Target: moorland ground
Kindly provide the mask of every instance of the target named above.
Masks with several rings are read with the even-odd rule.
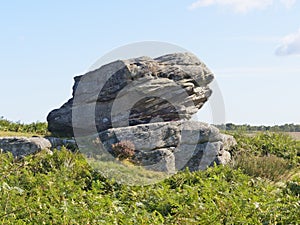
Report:
[[[119,183],[117,179],[108,178],[100,171],[94,170],[79,152],[72,152],[64,148],[60,150],[54,150],[52,155],[44,151],[18,160],[13,158],[10,153],[0,153],[0,224],[300,224],[300,141],[291,137],[299,138],[299,134],[274,132],[257,132],[250,136],[246,133],[241,131],[229,131],[237,140],[238,145],[231,149],[232,161],[229,165],[211,167],[205,171],[191,172],[187,169],[155,184],[140,186],[131,186]],[[5,121],[0,122],[1,135],[48,135],[46,124],[21,125]]]

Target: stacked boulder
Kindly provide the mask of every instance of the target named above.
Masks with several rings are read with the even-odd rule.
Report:
[[[115,61],[83,75],[75,77],[75,81],[72,98],[59,108],[50,112],[47,118],[49,129],[52,133],[64,136],[74,136],[78,139],[97,134],[105,151],[113,154],[115,144],[129,141],[134,147],[134,153],[132,157],[141,165],[152,170],[174,173],[187,167],[192,171],[204,169],[214,163],[225,164],[229,162],[230,156],[228,149],[234,142],[231,137],[220,134],[219,130],[213,126],[197,121],[190,121],[191,117],[200,109],[212,94],[209,84],[214,78],[213,73],[196,57],[189,53],[173,53],[156,58],[142,57],[132,59]]]

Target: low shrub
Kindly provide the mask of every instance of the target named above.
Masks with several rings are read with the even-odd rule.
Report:
[[[28,133],[40,135],[45,135],[49,134],[48,130],[48,126],[46,122],[34,122],[29,124],[25,124],[18,122],[13,122],[3,118],[4,117],[0,117],[0,131],[11,132],[15,132]]]
[[[135,153],[135,148],[134,144],[130,141],[126,140],[113,144],[112,147],[113,155],[119,160],[125,160],[125,159],[129,160],[133,160],[133,157]]]
[[[296,195],[294,196],[300,197],[300,182],[298,181],[299,182],[295,181],[289,181],[287,184],[286,190],[288,191],[285,193],[289,194]]]
[[[258,133],[254,135],[248,135],[242,132],[237,133],[232,133],[238,144],[232,150],[233,155],[237,155],[241,153],[241,152],[245,152],[253,155],[260,156],[274,155],[281,158],[288,160],[289,163],[295,166],[300,165],[300,141],[295,140],[287,134],[281,133],[272,133],[270,132]]]
[[[265,178],[276,182],[289,179],[291,175],[291,167],[290,163],[286,160],[282,158],[278,157],[274,155],[262,156],[257,156],[245,153],[240,153],[234,157],[232,162],[233,168],[240,169],[246,174],[251,176]]]

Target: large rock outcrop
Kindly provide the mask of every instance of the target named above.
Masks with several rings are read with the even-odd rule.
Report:
[[[73,87],[73,97],[60,108],[56,109],[49,113],[47,119],[49,126],[49,130],[53,133],[65,136],[73,136],[73,130],[72,117],[72,111],[74,107],[81,107],[83,112],[94,106],[96,127],[98,131],[103,131],[113,127],[122,127],[148,123],[158,121],[170,121],[187,120],[200,109],[212,93],[208,86],[213,79],[213,74],[206,66],[193,55],[189,53],[176,53],[159,57],[154,59],[147,57],[143,57],[126,60],[119,60],[103,66],[82,76],[75,77],[75,83]],[[89,118],[85,119],[85,127],[94,126],[94,122]],[[113,105],[117,105],[117,110],[113,110]],[[84,112],[81,117],[85,116]]]
[[[191,53],[175,53],[156,58],[142,57],[133,59],[116,61],[103,66],[84,75],[75,77],[75,81],[72,98],[61,107],[50,112],[47,118],[50,131],[63,136],[75,136],[79,149],[89,157],[107,159],[113,156],[117,158],[116,151],[122,151],[130,156],[134,162],[148,169],[171,174],[188,167],[191,171],[202,170],[214,163],[225,164],[230,161],[230,155],[228,149],[235,144],[234,139],[230,136],[220,134],[218,129],[208,124],[189,120],[203,105],[208,99],[212,92],[208,86],[214,77],[211,71]]]

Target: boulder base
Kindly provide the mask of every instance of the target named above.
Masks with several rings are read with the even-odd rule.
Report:
[[[184,169],[187,167],[192,171],[203,170],[215,163],[220,164],[227,164],[230,160],[230,153],[227,151],[236,143],[232,142],[231,136],[220,134],[219,130],[215,127],[205,123],[194,121],[177,121],[175,122],[162,122],[146,124],[142,124],[134,126],[117,128],[112,128],[99,133],[99,137],[106,151],[113,154],[113,145],[121,142],[126,143],[130,142],[135,152],[134,159],[143,166],[151,170],[160,171],[171,173]]]

